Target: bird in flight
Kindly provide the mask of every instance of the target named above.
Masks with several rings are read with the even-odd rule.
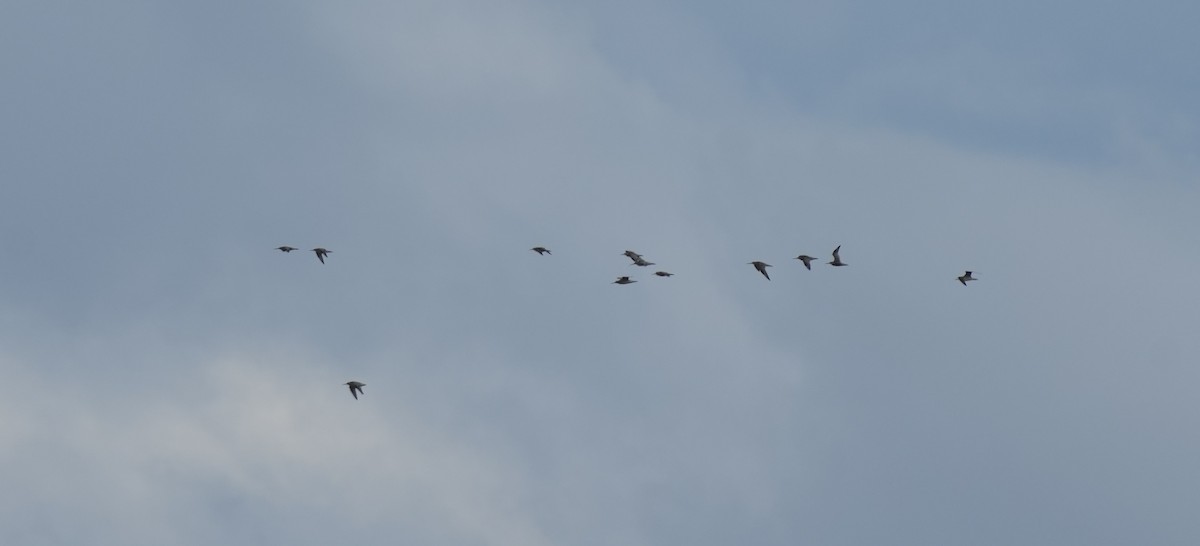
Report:
[[[817,258],[806,255],[799,255],[795,259],[801,260],[806,269],[811,270],[811,262]]]
[[[754,261],[747,264],[753,265],[763,276],[770,280],[770,278],[766,270],[767,267],[772,267],[771,265],[760,261]]]
[[[836,248],[835,248],[832,254],[833,260],[827,263],[834,266],[844,266],[849,265],[841,261],[839,252],[841,244]]]
[[[646,266],[655,265],[653,262],[649,262],[644,260],[643,256],[631,250],[627,250],[622,254],[628,257],[632,260],[632,264],[644,267]]]
[[[277,247],[277,250],[280,250],[281,252],[288,253],[295,250],[299,250],[297,248],[284,245],[284,246]]]
[[[634,280],[632,280],[627,276],[621,276],[613,283],[618,284],[628,284],[638,282]]]
[[[531,250],[536,252],[540,255],[548,254],[552,254],[550,250],[544,247],[539,246],[535,246]]]
[[[957,277],[960,283],[966,286],[967,282],[970,281],[979,280],[972,276],[972,271],[965,271],[964,275]]]
[[[668,277],[673,276],[673,274],[665,271],[657,271],[656,270],[655,275],[662,277]]]
[[[325,262],[325,258],[331,251],[324,248],[319,247],[311,250],[316,253],[316,255],[322,264],[326,263]]]
[[[362,388],[366,384],[358,381],[351,381],[344,384],[349,387],[350,391],[356,400],[358,399],[358,395],[364,393]]]

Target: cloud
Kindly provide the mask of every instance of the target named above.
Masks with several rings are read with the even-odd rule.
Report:
[[[1185,150],[1194,116],[1158,126],[1158,110],[1125,109],[1120,131],[1096,109],[1143,97],[1137,85],[1088,87],[1086,80],[1048,78],[1060,61],[1029,65],[1027,54],[938,28],[947,42],[895,42],[891,23],[858,27],[859,16],[828,6],[813,7],[805,26],[836,22],[844,31],[782,39],[785,18],[761,5],[723,18],[720,7],[558,8],[530,1],[501,9],[473,3],[357,4],[291,10],[159,12],[129,19],[117,42],[95,39],[97,58],[151,45],[159,52],[124,67],[132,96],[111,89],[63,90],[75,106],[60,114],[29,85],[20,89],[35,131],[8,168],[19,182],[1,205],[8,288],[0,292],[6,386],[0,401],[2,457],[13,478],[2,497],[6,542],[213,543],[419,542],[440,544],[761,543],[1127,543],[1136,535],[1183,543],[1196,529],[1175,507],[1194,505],[1193,482],[1180,474],[1195,443],[1178,433],[1198,411],[1185,387],[1194,383],[1191,289],[1181,272],[1192,268],[1194,158]],[[40,84],[91,75],[70,56],[31,57],[20,66]],[[1034,147],[1099,128],[1112,146],[1098,162],[1078,160],[1108,144]],[[849,268],[804,270],[794,255],[826,256],[839,243]],[[278,253],[278,244],[334,250],[323,266],[308,252]],[[831,70],[814,75],[786,61],[790,51]],[[1041,125],[1054,129],[1021,147],[1004,141]],[[632,267],[620,252],[643,252],[657,268]],[[179,62],[196,87],[160,76]],[[357,402],[342,384],[352,378],[368,384]],[[966,268],[981,280],[965,288],[953,279]],[[771,282],[745,263],[773,263]],[[61,127],[107,119],[78,135]],[[816,82],[799,92],[788,79]],[[610,284],[628,273],[638,284]]]

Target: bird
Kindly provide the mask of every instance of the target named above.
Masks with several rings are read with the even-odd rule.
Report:
[[[769,280],[771,280],[766,270],[767,267],[772,267],[771,265],[760,261],[755,261],[747,263],[753,266],[765,277]]]
[[[344,384],[349,387],[350,391],[356,400],[358,399],[358,394],[363,394],[363,390],[362,388],[366,384],[358,381],[351,381]]]
[[[972,276],[972,272],[967,270],[964,275],[957,277],[960,283],[966,286],[967,281],[973,281],[978,279]]]
[[[628,284],[638,282],[630,279],[628,276],[621,276],[613,283],[618,284]]]
[[[844,266],[849,265],[841,261],[839,253],[841,244],[836,248],[835,248],[832,254],[833,260],[827,263],[834,266]]]
[[[536,252],[540,255],[548,254],[552,254],[550,250],[544,247],[538,246],[529,249]]]
[[[623,255],[628,257],[635,262],[643,257],[641,255],[631,250],[626,250]]]
[[[662,277],[668,277],[673,276],[673,274],[665,271],[657,271],[656,270],[655,275]]]
[[[280,250],[281,252],[288,253],[295,250],[299,250],[297,248],[284,245],[284,246],[277,247],[277,250]]]
[[[807,270],[811,270],[811,262],[817,258],[806,255],[801,255],[794,258],[802,261]]]
[[[640,255],[633,260],[633,265],[641,266],[644,267],[652,265],[656,265],[656,263],[645,261]]]
[[[311,250],[316,253],[316,255],[322,264],[326,263],[325,262],[325,258],[328,254],[332,252],[332,251],[319,247]]]

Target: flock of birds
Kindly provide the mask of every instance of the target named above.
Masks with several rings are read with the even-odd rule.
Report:
[[[657,264],[648,261],[640,254],[631,250],[627,250],[622,254],[631,259],[633,265],[644,267],[652,266]],[[835,267],[841,267],[849,265],[841,259],[840,252],[841,244],[832,251],[832,260],[825,263]],[[358,381],[345,382],[356,401],[363,390],[365,383]],[[769,281],[771,279],[766,269],[773,265],[760,261],[748,262]],[[812,270],[812,263],[818,258],[802,254],[794,258],[801,261],[807,270]],[[321,247],[311,249],[322,264],[332,251]],[[965,287],[969,281],[979,280],[973,276],[972,271],[968,270],[962,275],[956,278]],[[613,284],[627,285],[637,282],[629,276],[619,276]],[[542,246],[536,246],[530,249],[540,255],[553,255],[548,248]],[[285,254],[300,249],[285,245],[275,248]],[[653,274],[660,277],[671,277],[674,273],[658,270]]]
[[[349,389],[354,398],[358,399],[359,394],[364,394],[362,388],[366,384],[359,381],[350,381],[345,384]],[[320,246],[311,250],[323,265],[325,262],[325,258],[333,252]],[[283,245],[275,249],[285,253],[289,253],[299,249],[291,246]]]
[[[644,267],[657,264],[645,260],[643,256],[631,250],[627,250],[622,254],[631,259],[633,265]],[[840,267],[849,265],[841,259],[840,254],[841,244],[832,251],[832,260],[826,263],[831,266]],[[747,264],[751,265],[768,280],[771,280],[766,268],[774,266],[761,261],[752,261]],[[811,265],[817,258],[803,254],[794,258],[801,261],[806,269],[811,270]],[[967,270],[963,275],[956,278],[964,287],[968,281],[979,280],[972,275],[972,271]],[[537,246],[529,249],[541,255],[553,255],[547,247]],[[620,276],[613,284],[629,284],[637,282],[629,276]],[[668,277],[674,274],[660,270],[653,273],[657,276]]]

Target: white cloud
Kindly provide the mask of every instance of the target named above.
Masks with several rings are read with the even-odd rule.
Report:
[[[629,16],[524,3],[502,9],[469,3],[359,3],[304,12],[310,34],[281,33],[266,51],[254,26],[231,28],[220,49],[182,39],[170,45],[204,58],[216,122],[194,126],[201,151],[143,158],[131,181],[102,172],[103,200],[28,208],[5,201],[5,221],[24,227],[4,304],[6,385],[0,404],[0,461],[13,472],[3,495],[5,542],[216,543],[418,542],[423,543],[780,543],[1077,542],[1083,520],[1117,535],[1152,527],[1191,537],[1186,520],[1161,514],[1195,499],[1185,486],[1146,508],[1096,500],[1098,491],[1147,499],[1185,463],[1144,446],[1194,450],[1175,425],[1199,411],[1179,385],[1194,384],[1191,290],[1184,275],[1149,279],[1148,271],[1192,269],[1193,192],[1177,182],[1194,178],[1194,160],[1131,122],[1128,161],[1100,166],[1061,155],[966,142],[793,101],[784,88],[752,92],[708,20],[661,4]],[[1069,97],[1005,53],[983,52],[997,64],[973,68],[976,51],[934,55],[896,50],[900,62],[844,80],[847,111],[870,102],[911,108],[924,94],[954,100],[960,109],[1036,118]],[[802,252],[824,257],[839,243],[850,268],[804,270],[792,257]],[[269,250],[279,244],[332,247],[330,263]],[[619,255],[634,248],[677,276],[660,280]],[[1011,528],[1065,506],[1078,507],[1066,524]],[[655,44],[651,22],[667,26],[669,44],[634,63],[641,44]],[[174,192],[149,175],[166,172],[196,183]],[[1065,133],[1100,123],[1083,107]],[[756,258],[775,264],[769,282],[745,263]],[[358,402],[342,384],[352,378],[368,383]],[[953,278],[969,267],[982,280],[963,288]],[[56,197],[32,184],[21,193],[51,203]],[[638,33],[624,44],[606,32],[632,26]],[[638,276],[634,286],[611,285],[623,273]],[[535,243],[552,247],[553,257],[532,254]],[[149,68],[138,83],[159,90]]]

